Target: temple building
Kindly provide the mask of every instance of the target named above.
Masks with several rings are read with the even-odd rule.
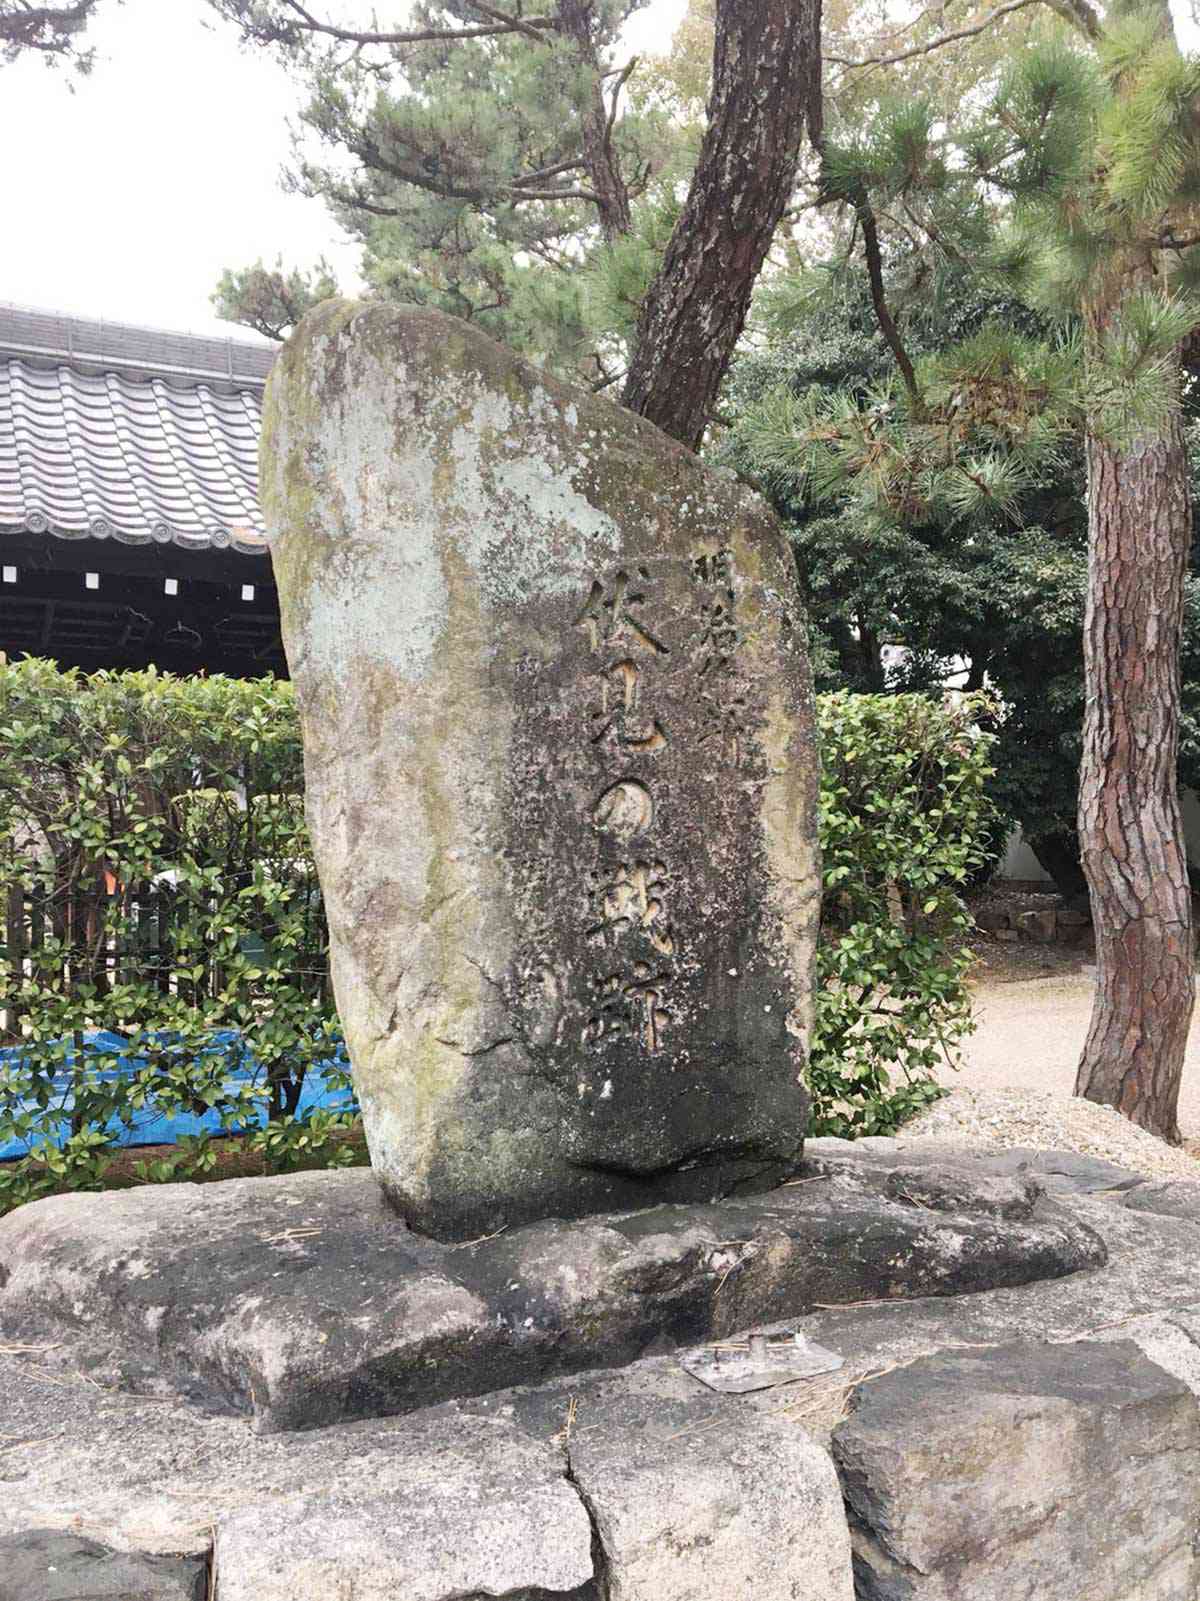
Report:
[[[33,654],[85,669],[157,667],[174,673],[218,672],[241,677],[285,673],[275,588],[257,501],[257,452],[262,393],[276,350],[270,344],[171,333],[0,304],[0,652],[10,660]]]

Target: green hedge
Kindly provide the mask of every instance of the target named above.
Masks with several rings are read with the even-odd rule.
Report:
[[[810,1069],[815,1133],[845,1136],[886,1133],[940,1094],[933,1075],[940,1063],[956,1064],[959,1041],[973,1028],[967,979],[972,954],[965,945],[971,922],[962,897],[966,885],[986,863],[994,840],[989,792],[991,740],[977,726],[991,707],[981,695],[937,702],[920,695],[862,695],[843,692],[817,698],[821,755],[820,824],[824,880],[815,1033]]]
[[[348,1084],[335,1059],[341,1041],[329,989],[325,919],[303,819],[302,755],[290,685],[127,673],[80,674],[32,659],[0,668],[0,903],[5,913],[0,989],[6,1061],[0,1069],[0,1145],[20,1141],[28,1157],[0,1168],[0,1206],[60,1188],[102,1184],[119,1129],[153,1117],[200,1116],[245,1136],[268,1170],[347,1155],[336,1135],[351,1119],[323,1111],[296,1116],[305,1076],[321,1062],[335,1087]],[[148,1178],[191,1176],[214,1165],[211,1137],[200,1132],[142,1174]],[[98,1029],[125,1035],[137,1070],[113,1079],[119,1056],[88,1036]],[[259,1069],[250,1082],[229,1082],[249,1051]],[[70,1139],[59,1149],[65,1099],[69,1102]]]
[[[0,1068],[0,1144],[20,1139],[27,1158],[0,1166],[0,1208],[61,1187],[99,1187],[113,1152],[115,1131],[147,1117],[208,1113],[223,1129],[243,1133],[268,1170],[351,1159],[342,1135],[350,1115],[296,1111],[305,1076],[319,1070],[335,1088],[346,1082],[332,1057],[340,1039],[328,984],[327,931],[302,813],[302,757],[291,687],[271,680],[179,679],[150,672],[83,675],[38,660],[0,667],[0,902],[6,910],[0,997],[9,1061]],[[816,1133],[882,1133],[936,1094],[931,1074],[969,1025],[965,912],[959,894],[987,850],[988,741],[975,730],[978,705],[841,694],[819,700],[825,881],[812,1081]],[[195,1176],[215,1163],[211,1138],[197,1134],[139,1173],[146,1180]],[[123,1034],[137,1069],[113,1079],[117,1056],[87,1039],[98,1028]],[[255,1081],[230,1087],[230,1067],[244,1049],[261,1065]],[[61,1150],[52,1137],[63,1121],[64,1083],[71,1095],[71,1137]]]

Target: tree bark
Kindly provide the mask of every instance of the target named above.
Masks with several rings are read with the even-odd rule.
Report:
[[[605,239],[611,240],[630,231],[632,221],[629,195],[612,142],[612,121],[605,99],[594,40],[591,0],[559,0],[558,15],[563,32],[574,40],[580,61],[591,72],[592,80],[582,118],[582,152]]]
[[[1089,576],[1084,641],[1087,693],[1079,804],[1079,830],[1083,864],[1091,892],[1098,970],[1094,1010],[1076,1081],[1075,1094],[1115,1107],[1130,1119],[1171,1142],[1178,1142],[1177,1102],[1194,995],[1194,963],[1190,892],[1176,775],[1183,587],[1192,536],[1192,512],[1183,428],[1177,410],[1165,428],[1123,450],[1093,436],[1088,441]]]
[[[820,0],[718,0],[708,124],[688,198],[640,312],[633,356],[624,391],[624,403],[693,449],[699,447],[719,388],[744,325],[753,288],[792,191],[805,123],[815,144],[820,140]]]

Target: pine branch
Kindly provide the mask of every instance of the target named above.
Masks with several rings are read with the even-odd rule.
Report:
[[[1096,12],[1087,0],[1045,0],[1051,9],[1078,28],[1088,39],[1094,42],[1100,39],[1102,30],[1100,19]]]
[[[624,370],[611,374],[607,372],[598,353],[593,352],[592,357],[598,369],[600,376],[589,384],[590,392],[595,393],[601,393],[624,379],[626,375]]]
[[[882,261],[876,220],[868,200],[864,197],[856,203],[856,213],[862,229],[872,302],[880,329],[900,369],[916,418],[921,419],[925,414],[925,407],[916,381],[915,372],[887,303],[883,282]]]
[[[100,0],[77,0],[72,4],[56,6],[31,5],[27,0],[19,0],[20,10],[15,14],[0,15],[0,47],[7,49],[30,49],[51,54],[65,55],[71,51],[73,36],[83,31]]]
[[[530,22],[518,16],[506,13],[479,0],[466,0],[471,9],[490,19],[495,23],[504,25],[514,31],[524,33],[538,43],[544,42],[536,27],[543,25],[539,21]]]
[[[388,159],[375,141],[364,138],[347,146],[365,167],[443,198],[461,200],[482,207],[501,202],[516,205],[527,201],[542,200],[552,201],[581,200],[597,205],[599,197],[594,191],[578,186],[551,188],[527,187],[541,175],[532,173],[527,178],[486,186],[459,181],[415,165],[404,165]],[[381,216],[399,215],[397,209],[371,204],[359,190],[331,187],[328,192],[331,197],[355,209]],[[564,164],[564,171],[582,167],[583,163]]]
[[[901,204],[908,219],[919,232],[923,231],[934,244],[941,248],[948,258],[962,265],[968,265],[967,259],[954,243],[947,238],[928,218],[922,219],[915,214],[905,199],[901,196]]]
[[[513,180],[514,185],[521,186],[531,183],[538,182],[569,172],[584,170],[586,164],[580,158],[533,171]]]
[[[823,56],[825,61],[848,70],[897,64],[934,51],[952,43],[978,35],[1004,16],[1033,4],[1047,3],[1053,5],[1055,0],[1008,0],[975,25],[950,32],[925,43],[891,55],[854,60],[831,55]],[[1065,5],[1078,4],[1087,11],[1086,0],[1062,0]]]
[[[553,17],[526,20],[469,0],[473,9],[493,19],[491,23],[454,30],[436,29],[400,30],[355,30],[318,17],[298,0],[281,0],[291,20],[265,18],[247,14],[246,0],[214,0],[214,4],[242,26],[246,37],[264,43],[287,43],[295,30],[358,46],[371,45],[393,46],[429,42],[444,42],[525,33],[540,41],[544,31],[558,30],[558,20]]]
[[[618,74],[612,89],[610,106],[605,131],[605,147],[611,146],[611,137],[617,114],[620,93],[624,85],[638,64],[639,58],[634,56]]]
[[[540,200],[557,201],[567,199],[578,199],[597,204],[600,198],[595,192],[581,187],[539,190],[519,188],[515,185],[503,187],[498,193],[506,197],[514,204],[530,200]]]

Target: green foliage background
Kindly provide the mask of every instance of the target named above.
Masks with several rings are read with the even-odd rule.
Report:
[[[809,1073],[815,1134],[849,1137],[887,1133],[942,1093],[933,1078],[941,1064],[956,1064],[960,1041],[973,1028],[967,977],[972,955],[966,943],[972,926],[962,892],[989,859],[995,810],[989,796],[992,739],[980,729],[991,708],[982,695],[937,702],[923,695],[865,695],[842,692],[817,697],[822,769],[819,807],[824,891],[817,968],[816,1021]]]
[[[277,682],[62,671],[47,661],[27,660],[0,668],[0,902],[6,910],[0,989],[7,1043],[20,1043],[19,1065],[0,1066],[0,1142],[22,1141],[27,1158],[0,1166],[0,1208],[64,1187],[102,1186],[120,1128],[152,1115],[215,1112],[223,1129],[242,1132],[267,1171],[347,1160],[350,1152],[335,1137],[351,1120],[325,1111],[296,1115],[305,1075],[336,1055],[340,1037],[328,983],[326,926],[303,818],[302,755],[291,687]],[[204,1134],[182,1139],[171,1158],[143,1165],[141,1177],[154,1181],[196,1176],[216,1163],[212,1139]],[[117,1057],[85,1048],[84,1034],[101,1028],[121,1033],[144,1066],[113,1081]],[[229,1079],[242,1050],[213,1043],[216,1030],[234,1030],[262,1069],[251,1085]],[[71,1107],[71,1136],[61,1150],[53,1141],[67,1098]],[[344,1075],[327,1067],[331,1087],[348,1087]]]
[[[344,1135],[352,1117],[321,1110],[296,1115],[304,1076],[320,1070],[332,1088],[346,1088],[344,1076],[326,1065],[341,1041],[328,981],[328,936],[304,820],[302,753],[290,684],[130,673],[81,674],[29,659],[0,669],[0,899],[7,909],[0,978],[7,1044],[20,1043],[19,1064],[0,1067],[0,1141],[23,1141],[28,1155],[0,1165],[0,1210],[60,1189],[103,1188],[120,1130],[147,1116],[210,1112],[272,1171],[355,1160]],[[819,700],[825,881],[812,1082],[815,1132],[883,1133],[938,1093],[930,1077],[969,1026],[963,887],[985,858],[989,837],[989,739],[977,726],[987,707],[977,700],[941,704],[926,697],[837,694]],[[183,1137],[168,1158],[142,1162],[137,1178],[151,1182],[202,1176],[216,1165],[213,1138]],[[80,1050],[84,1034],[101,1028],[122,1034],[143,1065],[115,1079],[116,1055]],[[214,1046],[214,1034],[232,1029],[263,1069],[248,1086],[230,1079],[237,1051]],[[64,1147],[52,1138],[66,1115],[72,1130]]]
[[[947,679],[972,691],[986,685],[996,693],[993,796],[1002,817],[1017,823],[1065,895],[1083,895],[1075,828],[1083,703],[1082,635],[1087,569],[1085,475],[1079,426],[1066,428],[1053,450],[1039,450],[1009,494],[984,506],[950,506],[934,472],[915,470],[910,440],[893,449],[892,433],[908,434],[888,387],[895,366],[876,323],[863,272],[833,259],[799,277],[779,279],[763,297],[764,346],[740,360],[727,393],[724,456],[761,483],[789,527],[811,628],[818,688],[939,694]],[[958,264],[896,247],[886,255],[888,297],[907,348],[932,393],[949,380],[966,397],[965,365],[991,371],[989,397],[1001,421],[1003,401],[1019,401],[1055,331],[1050,320]],[[821,493],[808,470],[812,431],[796,415],[849,405],[876,431],[874,472],[849,486],[836,481]],[[1200,558],[1196,553],[1186,587],[1179,779],[1200,788]],[[1185,393],[1194,496],[1200,493],[1200,395],[1193,380]],[[881,489],[899,497],[899,511],[877,502]],[[862,443],[847,429],[848,446]]]

